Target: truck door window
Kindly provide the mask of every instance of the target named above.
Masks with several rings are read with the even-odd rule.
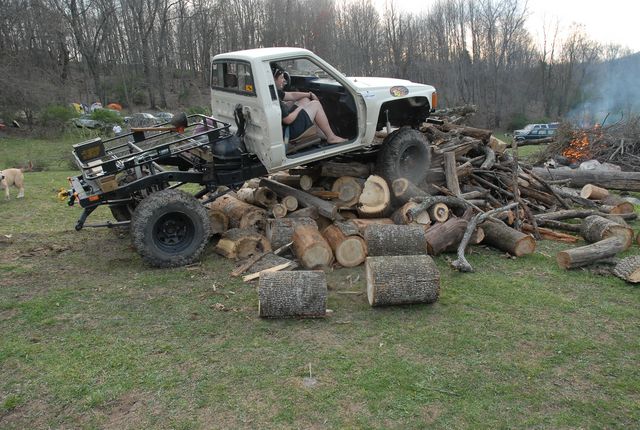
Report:
[[[229,61],[227,62],[219,62],[212,64],[211,83],[211,88],[214,89],[239,93],[247,95],[255,95],[255,90],[254,81],[250,65],[246,63]]]

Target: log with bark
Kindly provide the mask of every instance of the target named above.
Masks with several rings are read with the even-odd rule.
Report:
[[[286,173],[277,173],[271,177],[271,179],[294,188],[300,188],[300,175],[290,175]]]
[[[518,257],[533,253],[536,248],[536,242],[534,238],[510,227],[500,221],[492,219],[487,219],[481,225],[485,234],[485,238],[483,242],[500,250]]]
[[[331,177],[338,178],[343,176],[347,176],[363,178],[367,178],[372,172],[372,165],[356,162],[343,163],[337,162],[329,161],[322,164],[321,171],[321,177]]]
[[[218,209],[213,209],[209,208],[208,212],[211,229],[211,234],[219,234],[223,233],[228,230],[229,226],[229,218],[222,210]]]
[[[436,256],[448,250],[455,250],[462,239],[468,224],[468,220],[461,218],[454,217],[443,223],[434,223],[425,233],[428,254]]]
[[[331,247],[338,263],[344,267],[355,267],[363,263],[367,255],[367,249],[364,239],[360,237],[357,229],[350,224],[344,223],[338,223],[326,227],[322,232],[322,234]]]
[[[294,228],[293,239],[293,247],[294,253],[302,265],[308,269],[313,269],[329,267],[333,261],[333,252],[329,244],[315,226],[309,225],[301,225]]]
[[[616,265],[613,270],[614,275],[630,283],[640,283],[640,255],[634,255],[621,259]]]
[[[362,192],[359,197],[358,204],[358,213],[364,217],[374,218],[383,216],[387,211],[390,205],[390,193],[389,188],[385,179],[376,175],[369,176],[364,185]]]
[[[409,218],[408,211],[417,206],[417,203],[410,201],[404,204],[393,213],[391,217],[395,224],[401,225],[408,224],[412,223],[412,222],[423,225],[429,225],[431,221],[430,217],[427,211],[423,211],[418,213],[413,217]]]
[[[280,271],[282,272],[266,273],[260,276],[258,291],[259,300],[258,309],[260,317],[271,318],[306,317],[322,317],[326,315],[327,290],[325,273],[321,271]]]
[[[611,214],[617,215],[634,213],[635,209],[634,205],[627,201],[616,195],[610,195],[599,201],[602,205],[598,208],[602,211]]]
[[[627,226],[621,225],[606,218],[597,215],[593,215],[584,219],[581,225],[580,233],[585,240],[590,243],[594,243],[610,237],[619,237],[624,245],[624,250],[628,249],[632,244],[634,235],[634,231]]]
[[[438,300],[440,288],[440,274],[433,260],[428,255],[406,255],[401,256],[367,257],[365,264],[365,273],[367,285],[367,295],[370,306],[397,305],[419,303],[433,303]]]
[[[296,227],[302,225],[317,227],[316,221],[308,217],[297,217],[295,218],[290,218],[270,219],[266,220],[265,235],[274,249],[282,246],[292,241],[293,239],[293,234]]]
[[[588,265],[604,260],[608,259],[623,251],[626,245],[623,237],[612,236],[600,241],[587,245],[558,252],[556,259],[560,268],[565,269],[571,269]]]
[[[347,220],[347,222],[355,226],[363,237],[367,228],[372,225],[380,225],[382,224],[391,225],[395,224],[393,220],[389,218],[373,218],[365,219],[356,218]]]
[[[305,208],[297,209],[296,211],[289,213],[288,213],[287,217],[290,218],[294,218],[307,217],[316,220],[320,217],[317,208],[313,207],[307,207]]]
[[[444,154],[444,168],[446,184],[447,187],[452,194],[458,197],[461,193],[456,167],[456,157],[454,152],[448,152]]]
[[[609,192],[607,189],[591,184],[587,184],[582,187],[580,193],[580,197],[587,199],[596,200],[601,200],[609,196]]]
[[[374,224],[365,229],[364,236],[369,256],[415,255],[426,254],[427,246],[424,227],[419,225],[402,225]]]
[[[210,207],[213,210],[219,210],[229,217],[229,226],[233,228],[247,228],[254,227],[262,228],[266,217],[266,212],[260,208],[241,201],[230,193],[222,196],[211,202]]]
[[[341,220],[341,217],[338,212],[338,206],[328,201],[323,200],[304,191],[296,189],[272,180],[265,178],[260,181],[261,185],[269,188],[282,197],[287,196],[292,196],[296,198],[299,203],[306,207],[312,206],[318,209],[319,214],[333,220]]]
[[[262,187],[254,188],[246,187],[238,190],[236,194],[238,199],[246,203],[259,206],[266,208],[270,208],[272,206],[277,203],[277,196],[273,191],[266,187]]]
[[[253,255],[271,251],[271,246],[267,238],[250,228],[235,228],[227,231],[222,235],[215,248],[215,252],[229,259],[242,259],[247,258]]]
[[[631,191],[640,191],[640,172],[631,172],[592,170],[534,168],[533,172],[539,176],[547,180],[570,179],[568,185],[576,188],[580,188],[588,184],[596,185],[607,189],[611,189]]]

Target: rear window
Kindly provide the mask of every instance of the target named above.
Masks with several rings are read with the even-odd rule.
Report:
[[[224,62],[217,62],[212,64],[211,81],[211,88],[221,90],[240,93],[248,95],[255,95],[255,89],[253,76],[250,64],[242,62],[226,61]]]

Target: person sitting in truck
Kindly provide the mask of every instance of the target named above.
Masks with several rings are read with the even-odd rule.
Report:
[[[348,140],[335,134],[332,129],[322,106],[317,96],[312,92],[294,92],[296,91],[285,92],[283,89],[286,83],[284,74],[285,70],[277,65],[272,67],[273,75],[276,86],[282,113],[282,121],[283,127],[289,127],[289,139],[292,140],[298,137],[315,124],[325,136],[328,144],[336,144],[344,142]]]

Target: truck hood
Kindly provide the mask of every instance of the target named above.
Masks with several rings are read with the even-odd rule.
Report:
[[[407,80],[390,78],[370,77],[349,77],[348,79],[357,87],[362,90],[376,91],[377,90],[387,90],[395,86],[401,86],[421,90],[431,90],[434,88],[428,85],[417,83]]]

